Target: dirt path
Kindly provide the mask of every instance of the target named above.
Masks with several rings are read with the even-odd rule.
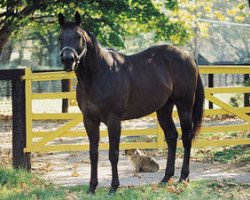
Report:
[[[71,185],[89,184],[90,166],[88,152],[75,152],[73,153],[40,154],[38,154],[32,158],[32,168],[34,172],[39,174],[44,178],[56,184],[68,186]],[[190,180],[214,179],[212,180],[233,179],[239,182],[250,183],[250,165],[240,168],[230,165],[205,163],[199,162],[191,161],[191,169]],[[136,185],[141,185],[145,184],[156,183],[160,181],[164,174],[166,159],[160,156],[154,157],[160,166],[160,170],[155,173],[141,173],[135,174],[132,166],[128,161],[127,157],[123,156],[121,151],[118,167],[121,186]],[[99,178],[99,186],[109,186],[111,179],[111,168],[108,159],[108,151],[100,151],[98,172]],[[176,166],[176,175],[173,180],[178,181],[179,176],[182,163],[182,159],[177,159]]]

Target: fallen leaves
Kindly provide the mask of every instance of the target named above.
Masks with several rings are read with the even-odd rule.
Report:
[[[161,184],[151,184],[152,193],[153,192],[160,192],[160,190],[167,190],[167,192],[176,194],[178,195],[185,191],[186,189],[189,185],[188,181],[183,181],[180,183],[176,183],[173,178],[170,178],[168,182],[165,184],[159,183]]]
[[[176,190],[174,186],[167,186],[166,189],[169,193],[175,193],[176,191]]]
[[[213,180],[207,183],[207,189],[208,187],[210,191],[213,191],[213,193],[217,193],[226,197],[224,198],[226,199],[246,199],[242,198],[246,193],[249,194],[249,186],[248,184],[232,182],[227,179],[222,179],[224,180],[216,179],[218,180]],[[248,198],[245,198],[248,199],[249,199],[249,196],[248,194],[247,196]]]
[[[176,185],[172,186],[169,186],[167,187],[167,191],[170,193],[174,193],[178,195],[184,192],[186,187],[185,185],[183,188],[183,185]]]
[[[158,192],[158,184],[152,184],[151,187],[153,192]]]
[[[0,153],[0,163],[3,165],[10,165],[11,163],[11,150],[9,149],[4,149],[2,150],[1,148]]]
[[[72,174],[73,177],[79,177],[80,175],[77,171],[73,171]]]
[[[79,166],[79,164],[74,164],[72,167],[73,170],[76,170]]]
[[[173,185],[168,185],[166,186],[166,190],[170,193],[174,193],[178,195],[185,191],[185,190],[189,185],[188,181],[182,181],[181,183],[175,184],[171,181],[171,184]]]
[[[36,170],[40,173],[47,173],[54,170],[54,168],[53,168],[51,163],[47,163]]]
[[[7,121],[12,119],[12,116],[10,115],[6,115],[0,114],[0,120],[2,120]]]
[[[79,198],[76,196],[77,195],[72,192],[69,192],[66,194],[66,198],[64,199],[69,200],[76,200]]]
[[[77,171],[78,167],[79,169],[79,163],[78,165],[77,163],[73,165],[72,168],[69,169],[73,170],[72,175],[74,177],[79,177],[80,175]]]
[[[183,186],[187,188],[189,186],[189,182],[187,181],[182,181],[182,184],[185,185]]]
[[[198,153],[203,154],[207,154],[211,152],[211,149],[201,149],[196,152],[197,153],[200,154]]]
[[[136,188],[135,187],[134,185],[127,185],[125,186],[121,186],[121,188],[132,189]]]
[[[167,183],[170,185],[174,185],[174,183],[175,183],[173,178],[170,178]]]
[[[26,183],[21,182],[20,185],[20,187],[24,193],[25,192],[28,191],[30,189]]]
[[[218,136],[212,136],[211,139],[214,140],[219,140],[222,139]]]

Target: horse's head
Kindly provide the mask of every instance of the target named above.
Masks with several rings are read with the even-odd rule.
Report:
[[[58,19],[59,19],[59,23],[61,26],[62,30],[59,37],[60,49],[60,54],[62,63],[64,66],[64,70],[69,71],[76,70],[79,64],[81,59],[86,55],[87,47],[86,41],[84,40],[83,31],[80,27],[80,25],[81,21],[79,12],[75,12],[75,22],[67,22],[65,21],[65,17],[60,12]]]

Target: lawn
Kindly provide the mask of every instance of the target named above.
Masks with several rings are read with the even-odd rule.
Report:
[[[203,200],[210,199],[250,199],[250,190],[249,184],[238,183],[226,180],[222,181],[209,180],[203,181],[192,181],[189,183],[170,183],[166,185],[162,185],[154,184],[137,187],[132,186],[120,188],[115,195],[108,195],[108,188],[102,188],[98,187],[96,191],[96,195],[92,196],[86,194],[87,186],[85,185],[70,187],[64,187],[55,185],[41,179],[35,175],[22,170],[14,170],[10,168],[0,167],[0,200],[31,200],[44,199],[48,200],[53,199],[63,199],[67,200],[84,199],[107,199],[122,200],[126,199],[130,200],[137,199],[149,200],[160,199],[158,200],[167,199]]]
[[[218,162],[224,164],[230,164],[236,166],[245,166],[250,163],[250,145],[240,145],[236,146],[220,147],[214,148],[210,147],[204,148],[193,148],[192,159],[196,161],[207,162],[212,162],[210,163]],[[177,156],[182,156],[183,152],[182,153],[183,150],[179,148],[177,154]]]

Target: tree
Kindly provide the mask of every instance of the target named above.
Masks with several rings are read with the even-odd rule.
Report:
[[[142,33],[149,33],[155,41],[170,41],[176,45],[182,45],[188,42],[191,38],[195,36],[195,28],[198,27],[199,37],[204,38],[209,38],[210,23],[204,22],[199,22],[198,18],[206,18],[223,21],[232,20],[239,22],[243,22],[249,19],[249,13],[247,13],[246,4],[245,0],[233,1],[226,0],[228,7],[223,6],[225,1],[214,0],[202,1],[195,0],[191,1],[187,0],[107,0],[86,0],[82,1],[66,0],[0,0],[0,55],[2,54],[3,46],[9,41],[21,35],[20,40],[24,40],[24,38],[37,37],[36,38],[49,55],[56,49],[57,44],[55,39],[60,29],[57,23],[57,15],[61,12],[67,16],[73,17],[76,9],[81,13],[83,20],[82,26],[95,34],[100,42],[105,46],[123,48],[126,36],[134,37]],[[51,59],[55,58],[52,55]],[[55,62],[50,61],[50,64]]]
[[[235,58],[235,62],[245,62],[249,56],[249,44],[250,40],[248,36],[249,34],[249,28],[239,28],[243,26],[234,26],[238,23],[240,25],[244,23],[249,24],[250,20],[249,6],[246,0],[240,0],[236,1],[228,0],[223,1],[217,0],[200,1],[196,0],[191,1],[187,0],[179,0],[177,6],[173,10],[165,12],[169,17],[169,21],[174,22],[178,21],[185,29],[189,34],[190,38],[194,38],[196,40],[191,40],[188,44],[190,50],[198,57],[198,51],[205,51],[204,53],[212,55],[214,51],[213,57],[218,57],[219,60],[229,57]],[[170,36],[174,44],[179,44],[181,40],[179,34]],[[225,51],[225,45],[229,49],[229,51]],[[233,53],[238,56],[232,56]]]
[[[235,1],[227,1],[227,3],[220,1],[216,1],[214,0],[212,5],[210,17],[211,21],[210,24],[208,20],[208,22],[201,21],[200,24],[206,24],[207,29],[205,37],[200,36],[200,41],[202,41],[200,45],[200,49],[206,52],[206,49],[212,53],[215,61],[223,62],[244,63],[249,63],[249,58],[250,38],[248,37],[249,33],[249,27],[244,26],[250,23],[249,7],[248,6],[247,1],[243,0]],[[211,48],[207,47],[211,44]],[[207,44],[205,48],[205,44]]]
[[[45,1],[39,0],[35,1],[29,0],[24,1],[12,0],[0,0],[1,5],[0,12],[1,10],[0,17],[0,56],[1,54],[4,46],[8,41],[10,37],[14,32],[18,32],[20,28],[28,23],[29,17],[30,16],[38,9],[43,10],[47,7],[48,1],[44,0]]]
[[[167,40],[173,35],[180,33],[180,41],[187,41],[189,35],[179,22],[170,22],[168,17],[159,8],[157,1],[141,0],[104,0],[87,0],[83,1],[63,0],[21,0],[0,0],[1,5],[0,10],[0,56],[4,46],[10,38],[12,36],[20,33],[20,31],[34,23],[38,23],[41,26],[45,26],[48,24],[41,23],[46,19],[55,26],[51,29],[52,33],[59,31],[59,26],[57,26],[57,14],[61,12],[68,16],[72,16],[76,9],[83,15],[83,26],[94,33],[104,46],[109,46],[124,47],[124,39],[126,35],[135,35],[141,32],[149,32],[155,29],[155,37],[157,40],[162,39]],[[165,9],[174,9],[178,1],[172,0],[167,4],[165,5]]]
[[[9,43],[6,43],[5,47],[2,52],[2,55],[0,60],[0,64],[7,65],[5,64],[9,63],[11,56],[11,55],[13,48],[13,44],[11,42],[7,42]]]

